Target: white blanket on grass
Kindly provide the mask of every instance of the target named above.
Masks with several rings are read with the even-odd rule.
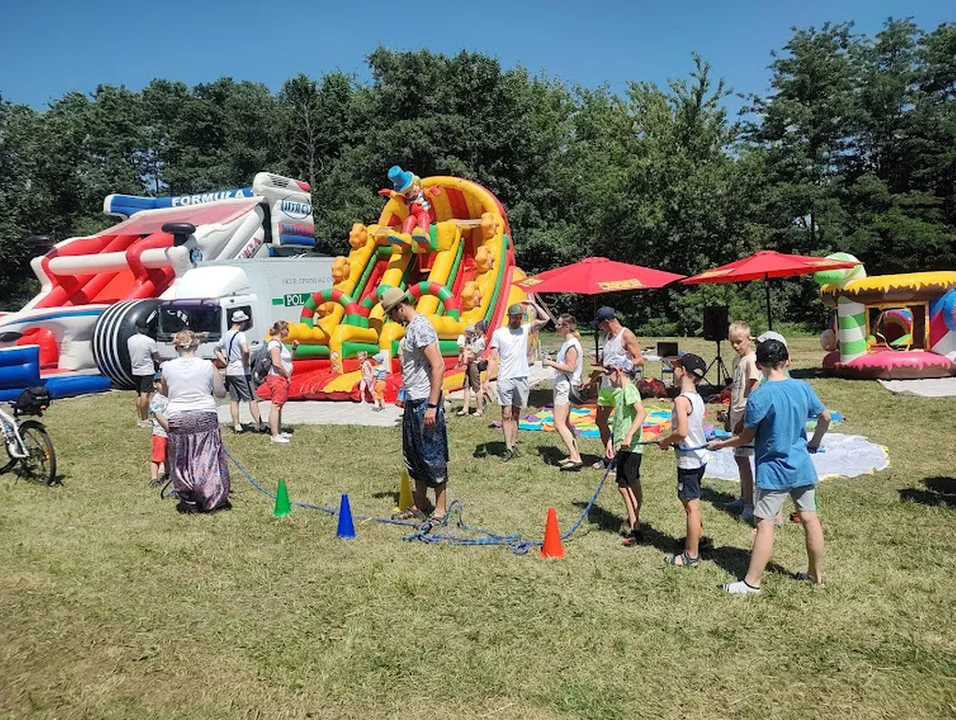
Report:
[[[866,474],[872,474],[889,466],[888,452],[886,448],[870,441],[863,436],[828,433],[824,437],[821,447],[825,451],[810,455],[820,479],[843,477],[854,477]],[[737,466],[731,448],[709,453],[705,478],[725,480],[739,481]]]

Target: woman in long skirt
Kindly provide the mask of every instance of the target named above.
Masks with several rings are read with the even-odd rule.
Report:
[[[202,339],[191,331],[185,330],[174,335],[173,343],[179,357],[165,363],[162,368],[162,380],[165,395],[169,398],[166,415],[168,420],[168,459],[171,478],[178,502],[177,510],[184,513],[211,512],[229,508],[230,479],[225,451],[222,444],[219,423],[214,396],[222,398],[226,393],[222,377],[210,361],[194,356]]]

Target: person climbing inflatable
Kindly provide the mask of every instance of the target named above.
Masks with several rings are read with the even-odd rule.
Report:
[[[386,190],[382,193],[388,193],[393,197],[397,196],[403,199],[409,212],[402,224],[401,235],[396,234],[399,240],[408,245],[428,246],[428,230],[434,219],[434,212],[431,204],[426,197],[426,191],[421,188],[421,179],[410,172],[403,170],[399,165],[393,165],[388,172],[388,177],[394,186],[391,191]],[[437,188],[433,187],[426,190],[434,196],[440,192]]]

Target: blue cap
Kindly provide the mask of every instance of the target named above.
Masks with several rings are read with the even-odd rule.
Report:
[[[411,186],[414,181],[414,175],[408,171],[404,171],[399,165],[393,165],[388,172],[388,178],[393,184],[393,190],[397,192],[403,192]]]
[[[606,306],[602,306],[597,312],[593,322],[594,326],[598,326],[600,323],[616,319],[616,314],[613,308]]]

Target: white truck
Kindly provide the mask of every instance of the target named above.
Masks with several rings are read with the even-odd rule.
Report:
[[[199,348],[199,355],[212,358],[215,345],[230,326],[232,313],[241,309],[251,318],[247,335],[251,345],[256,346],[264,339],[270,327],[277,321],[298,322],[303,306],[313,293],[332,286],[332,258],[325,256],[300,256],[296,257],[277,257],[266,260],[243,260],[213,261],[187,271],[171,289],[172,294],[158,301],[156,331],[162,354],[168,357],[175,356],[171,343],[173,334],[184,328],[208,334],[207,341]]]

